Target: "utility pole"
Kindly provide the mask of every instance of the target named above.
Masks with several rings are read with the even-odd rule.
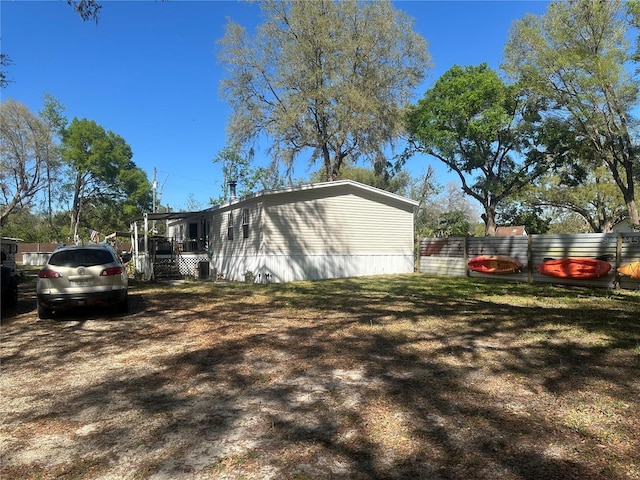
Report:
[[[153,169],[152,198],[152,213],[156,214],[156,204],[157,184],[157,178],[156,180],[157,171],[155,167]],[[155,217],[152,222],[152,232],[155,236],[156,230],[156,222]]]

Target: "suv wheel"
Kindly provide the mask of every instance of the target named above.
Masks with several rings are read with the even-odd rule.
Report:
[[[17,282],[13,285],[11,297],[11,301],[12,305],[16,305],[18,301],[18,289]]]
[[[117,313],[120,313],[124,314],[128,313],[129,308],[128,295],[127,295],[123,301],[118,304],[117,303],[116,309]]]
[[[53,317],[52,310],[42,305],[38,302],[37,307],[37,312],[40,319],[49,319]]]
[[[6,292],[3,292],[3,297],[2,299],[3,307],[11,307],[16,305],[18,300],[18,290],[17,281],[14,276],[11,280]]]

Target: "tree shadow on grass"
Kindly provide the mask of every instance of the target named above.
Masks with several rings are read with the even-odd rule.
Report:
[[[413,277],[381,280],[301,283],[282,286],[212,286],[206,293],[175,290],[168,305],[166,292],[140,292],[145,308],[119,321],[80,321],[75,332],[64,327],[75,322],[46,323],[37,339],[44,347],[10,359],[7,366],[12,377],[27,367],[33,372],[43,363],[60,369],[60,358],[74,366],[97,361],[96,378],[79,378],[53,397],[44,385],[29,392],[32,406],[7,415],[8,425],[41,425],[54,420],[94,425],[96,429],[75,438],[74,455],[102,458],[100,465],[118,464],[135,455],[130,475],[144,477],[157,473],[174,478],[190,478],[186,472],[246,475],[268,466],[282,478],[624,478],[623,464],[635,462],[630,457],[602,450],[603,437],[590,437],[589,428],[567,424],[562,413],[581,406],[580,400],[566,408],[573,395],[583,395],[596,383],[617,404],[636,405],[640,368],[633,347],[639,344],[640,334],[632,312],[613,304],[546,304],[516,305],[487,299],[486,289],[465,282],[456,296]],[[638,433],[631,428],[638,409],[629,409],[613,438],[638,447]],[[498,297],[519,293],[518,287],[491,292]],[[18,454],[10,448],[9,459]]]

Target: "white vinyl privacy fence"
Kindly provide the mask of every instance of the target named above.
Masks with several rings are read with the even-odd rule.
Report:
[[[534,235],[515,237],[471,237],[425,238],[420,241],[419,271],[422,273],[483,278],[497,278],[508,281],[536,283],[547,283],[609,288],[640,289],[640,281],[632,279],[619,273],[616,268],[627,264],[640,261],[640,233],[612,233],[608,234],[545,235]],[[549,259],[576,258],[576,257],[597,258],[606,260],[612,267],[608,274],[591,280],[549,277],[538,273],[537,266]],[[520,261],[524,266],[520,272],[511,274],[484,274],[471,271],[467,266],[468,260],[478,255],[502,255],[512,257]]]

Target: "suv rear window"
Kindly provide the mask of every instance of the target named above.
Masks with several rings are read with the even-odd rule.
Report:
[[[110,263],[113,263],[115,260],[112,254],[106,250],[82,249],[75,249],[52,253],[48,263],[55,266],[74,267],[84,266],[86,267]]]

